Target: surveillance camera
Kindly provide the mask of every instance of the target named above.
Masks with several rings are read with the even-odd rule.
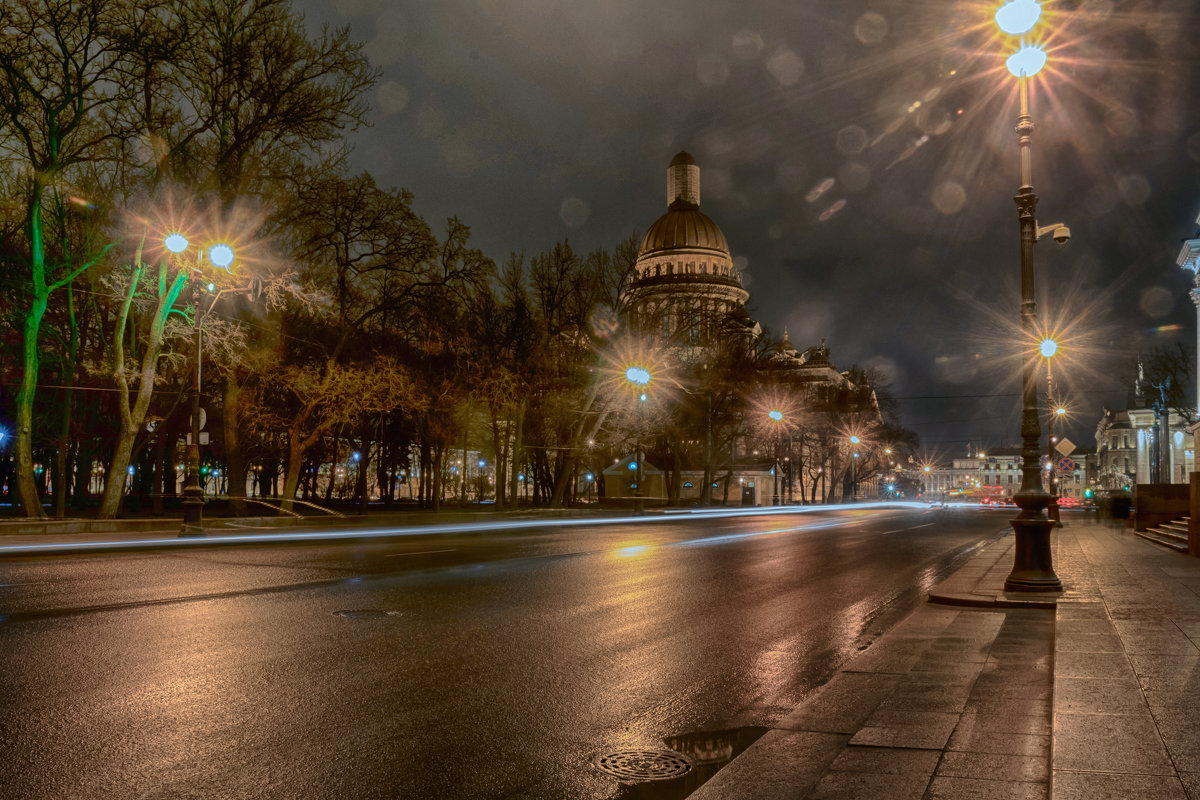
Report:
[[[1063,225],[1055,228],[1052,235],[1054,240],[1061,245],[1065,245],[1070,241],[1071,237],[1070,229],[1067,226]]]

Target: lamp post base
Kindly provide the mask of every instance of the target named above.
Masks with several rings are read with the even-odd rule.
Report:
[[[1023,519],[1019,517],[1010,521],[1015,537],[1014,566],[1004,585],[1004,592],[1053,592],[1062,590],[1061,582],[1053,570],[1050,543],[1050,532],[1054,525],[1053,521],[1047,518]]]
[[[203,526],[203,509],[204,505],[203,490],[198,486],[188,486],[183,489],[183,524],[178,537],[205,537]]]

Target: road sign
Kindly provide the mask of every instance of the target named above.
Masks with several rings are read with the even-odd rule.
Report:
[[[1068,457],[1063,457],[1057,461],[1057,468],[1059,472],[1065,473],[1069,473],[1074,470],[1076,465],[1074,460]]]
[[[1064,456],[1069,456],[1075,449],[1075,445],[1068,439],[1064,437],[1055,445],[1055,449]]]

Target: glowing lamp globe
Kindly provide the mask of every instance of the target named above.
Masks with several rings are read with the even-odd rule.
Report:
[[[856,435],[851,435],[848,440],[853,444],[859,444],[862,440]]]
[[[1055,414],[1060,416],[1066,414],[1066,409],[1062,407],[1059,407],[1055,409]]]
[[[218,267],[227,269],[232,263],[234,259],[234,251],[228,244],[217,244],[210,249],[209,254],[211,263]]]
[[[1011,74],[1016,77],[1031,77],[1037,74],[1046,63],[1047,55],[1041,47],[1032,45],[1024,45],[1007,59],[1006,64]]]
[[[769,411],[767,416],[773,421],[778,422],[782,421],[783,417],[783,414],[780,410],[774,409]]]
[[[1055,340],[1051,339],[1045,339],[1040,344],[1040,352],[1043,357],[1049,358],[1054,356],[1057,352],[1058,346]]]
[[[650,382],[651,378],[650,372],[643,367],[637,366],[631,366],[626,370],[625,375],[627,381],[636,385],[645,386]]]
[[[189,243],[185,236],[179,233],[173,233],[164,238],[164,245],[170,252],[178,254],[186,250]]]
[[[994,19],[1001,30],[1010,35],[1019,35],[1027,32],[1033,28],[1040,17],[1041,9],[1039,3],[1034,0],[1011,0],[995,11]]]

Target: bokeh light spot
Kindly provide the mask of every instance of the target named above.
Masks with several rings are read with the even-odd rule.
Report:
[[[728,80],[730,73],[730,64],[725,57],[715,53],[702,56],[697,60],[697,79],[705,86],[717,86],[722,85]]]
[[[790,49],[780,48],[774,52],[766,62],[767,70],[781,86],[788,87],[792,86],[799,82],[804,72],[804,63],[800,56]]]
[[[845,190],[852,192],[862,191],[870,185],[871,179],[871,169],[862,163],[852,161],[844,163],[838,170],[838,180]]]
[[[1133,173],[1119,177],[1118,182],[1118,189],[1124,202],[1128,205],[1135,206],[1142,205],[1148,200],[1151,193],[1151,187],[1147,179],[1142,174]]]
[[[739,58],[748,60],[758,57],[764,49],[764,40],[758,32],[748,29],[743,29],[732,36],[732,48],[734,55]]]
[[[819,199],[825,193],[832,189],[835,184],[835,178],[829,177],[819,182],[816,186],[811,189],[806,196],[806,201],[812,203]]]
[[[818,219],[822,222],[826,221],[845,207],[847,202],[844,198],[838,200],[821,213]]]
[[[888,32],[888,24],[886,19],[881,15],[875,12],[867,12],[860,16],[856,22],[854,28],[856,38],[863,44],[872,45],[882,42]]]
[[[565,199],[560,206],[559,215],[563,223],[568,227],[578,227],[584,224],[590,216],[590,209],[587,203],[578,197],[572,196]]]
[[[945,215],[952,215],[957,213],[965,206],[967,198],[966,191],[962,185],[954,181],[947,180],[937,184],[933,190],[931,198],[934,207],[941,213]]]
[[[380,109],[384,114],[393,114],[401,112],[408,104],[410,97],[408,89],[397,81],[389,80],[380,84],[377,89],[377,98]]]
[[[1153,318],[1160,318],[1170,313],[1174,305],[1174,298],[1171,292],[1162,287],[1155,286],[1145,289],[1141,294],[1139,301],[1139,307],[1144,313]]]
[[[868,136],[864,129],[856,125],[851,125],[843,128],[838,132],[836,139],[836,145],[839,152],[844,155],[856,155],[861,153],[866,147],[868,143]]]

